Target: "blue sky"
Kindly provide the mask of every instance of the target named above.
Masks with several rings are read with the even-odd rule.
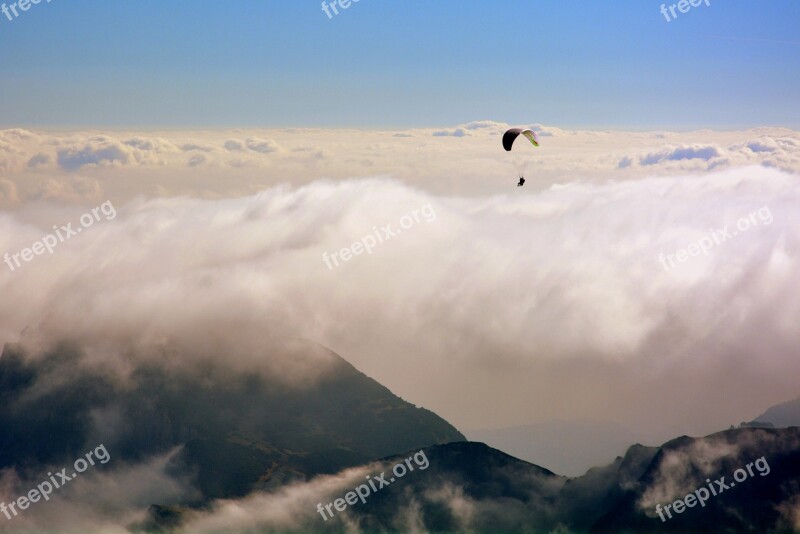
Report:
[[[590,1],[542,0],[363,0],[329,20],[317,0],[57,0],[43,1],[11,21],[0,14],[0,126],[197,127],[343,126],[388,127],[448,125],[478,119],[571,126],[625,128],[732,128],[763,125],[800,126],[800,1],[711,0],[668,23],[659,11],[661,1],[641,0]]]

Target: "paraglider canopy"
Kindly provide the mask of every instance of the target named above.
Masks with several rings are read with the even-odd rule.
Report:
[[[512,146],[517,138],[522,135],[528,139],[534,146],[539,147],[538,137],[531,129],[513,128],[505,132],[502,140],[503,146],[507,152],[512,150]]]

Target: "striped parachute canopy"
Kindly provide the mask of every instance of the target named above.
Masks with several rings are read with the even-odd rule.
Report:
[[[507,152],[512,150],[512,146],[517,138],[522,135],[528,139],[535,147],[539,147],[538,137],[537,139],[536,133],[529,129],[513,128],[505,132],[502,140],[503,146]]]

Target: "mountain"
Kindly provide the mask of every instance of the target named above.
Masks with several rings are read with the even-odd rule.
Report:
[[[291,480],[302,480],[324,473],[330,473],[405,450],[466,439],[454,427],[435,414],[404,401],[329,350],[319,361],[327,370],[318,379],[292,384],[265,373],[248,372],[226,365],[225,358],[196,365],[175,365],[169,356],[145,359],[125,354],[123,360],[128,367],[124,373],[92,364],[90,356],[78,346],[66,344],[35,354],[17,345],[6,345],[0,358],[0,469],[14,467],[21,478],[40,476],[50,466],[65,463],[103,442],[119,465],[140,463],[154,456],[178,450],[169,467],[175,478],[188,477],[198,491],[191,504],[200,504],[211,499],[242,496],[257,488],[277,487]]]
[[[183,523],[183,532],[240,532],[244,531],[355,532],[594,533],[678,532],[683,533],[734,532],[797,532],[800,525],[800,429],[743,428],[725,431],[701,438],[680,437],[657,447],[631,446],[624,456],[603,467],[593,468],[581,477],[569,478],[515,458],[481,443],[465,442],[437,445],[424,449],[424,471],[416,461],[422,453],[411,451],[365,466],[350,480],[343,480],[337,487],[329,487],[330,480],[293,489],[296,494],[314,493],[300,508],[293,508],[286,494],[274,495],[266,493],[234,503],[219,503],[199,512],[156,511],[168,515],[173,525]],[[370,495],[368,499],[325,519],[315,512],[313,503],[333,503],[364,481],[363,473],[385,473],[389,479],[396,465],[406,463],[419,467]],[[266,512],[274,501],[298,511],[289,529],[278,514]],[[678,514],[674,502],[690,494],[696,497]],[[718,488],[717,479],[726,487],[714,495],[705,488]],[[663,510],[670,504],[670,518]]]
[[[618,496],[606,512],[593,525],[590,531],[603,533],[640,532],[796,532],[800,527],[800,434],[800,428],[778,429],[742,428],[718,433],[704,438],[679,437],[661,446],[648,466],[634,482],[619,486]],[[664,506],[695,492],[709,496],[702,507],[696,497],[692,507],[683,507],[682,513],[663,514],[663,520],[657,515],[655,505]],[[715,488],[716,496],[708,489],[703,493],[702,488]]]
[[[363,524],[382,528],[391,526],[389,510],[421,509],[424,528],[433,531],[474,530],[478,532],[549,532],[560,528],[568,532],[767,532],[778,531],[800,518],[800,428],[779,430],[763,429],[741,429],[722,432],[703,438],[680,437],[657,447],[631,446],[626,454],[605,467],[592,469],[583,476],[569,479],[505,455],[482,444],[460,443],[432,447],[428,453],[431,467],[412,489],[405,488],[394,497],[380,495],[386,502],[367,503]],[[729,484],[736,469],[746,469],[749,462],[754,475],[716,496],[709,496],[703,507],[696,506],[661,522],[654,505],[663,507],[708,484],[706,478],[714,480],[725,475]],[[752,464],[762,456],[766,463]]]
[[[305,362],[301,352],[282,356],[277,348],[262,346],[245,366],[221,349],[208,351],[211,359],[188,358],[178,349],[144,355],[133,347],[119,354],[106,347],[87,349],[75,344],[63,344],[44,350],[8,344],[0,357],[0,501],[11,503],[54,471],[102,443],[112,458],[106,467],[99,465],[53,497],[14,519],[13,527],[26,531],[128,531],[233,532],[377,532],[381,531],[602,533],[651,532],[785,532],[800,531],[800,428],[738,428],[700,438],[680,437],[656,447],[635,444],[611,462],[572,479],[480,443],[472,442],[435,414],[407,403],[328,350]],[[325,518],[317,507],[333,505],[358,487],[367,488],[367,481],[374,486],[369,497]],[[725,484],[725,490],[679,512],[676,500],[717,485],[716,479]],[[378,473],[388,479],[386,487],[375,488]],[[402,463],[410,468],[402,476],[395,471]]]
[[[800,426],[800,396],[799,398],[779,404],[769,408],[762,414],[754,419],[753,423],[769,423],[779,428],[796,427]]]
[[[625,452],[631,443],[638,442],[642,438],[628,429],[616,423],[608,421],[581,420],[577,421],[550,421],[529,425],[505,428],[465,431],[467,437],[472,441],[483,442],[494,448],[504,451],[516,457],[546,468],[563,475],[576,476],[584,474],[589,468],[607,463]]]

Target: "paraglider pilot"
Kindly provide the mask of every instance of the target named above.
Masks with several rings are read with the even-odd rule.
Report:
[[[534,147],[538,147],[539,143],[538,138],[535,132],[529,129],[516,128],[512,128],[504,133],[502,140],[502,144],[506,152],[511,152],[513,146],[516,139],[521,135],[528,139]],[[519,187],[524,185],[525,181],[521,171],[518,170],[519,174],[519,181],[517,185]]]

